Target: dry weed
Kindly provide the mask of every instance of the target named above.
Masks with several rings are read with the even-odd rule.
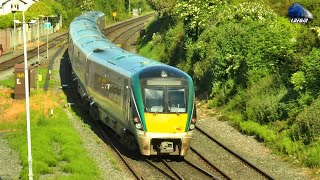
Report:
[[[25,104],[25,100],[16,100],[11,98],[11,94],[13,93],[13,90],[9,89],[0,89],[0,124],[5,123],[15,122],[19,121],[19,118],[21,121],[21,116],[25,114],[26,109]],[[44,114],[45,116],[49,116],[50,109],[53,109],[57,107],[62,100],[60,94],[57,94],[57,92],[47,91],[48,92],[39,91],[39,94],[38,92],[30,96],[30,108],[31,112],[36,112],[40,114]]]

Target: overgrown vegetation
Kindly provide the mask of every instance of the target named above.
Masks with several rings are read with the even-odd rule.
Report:
[[[205,97],[208,102],[210,108],[218,108],[223,112],[224,116],[244,133],[254,135],[277,151],[298,159],[308,167],[320,167],[320,122],[319,118],[320,110],[319,106],[320,84],[319,74],[320,52],[320,33],[319,29],[320,19],[319,9],[320,2],[315,0],[302,0],[298,1],[314,15],[314,19],[306,24],[292,24],[286,16],[287,9],[293,3],[287,0],[278,1],[270,0],[258,1],[236,0],[221,1],[217,0],[181,0],[173,5],[166,1],[147,0],[161,16],[147,28],[146,34],[140,41],[140,50],[141,54],[180,68],[192,76],[196,87],[196,92],[200,99]],[[161,11],[161,7],[168,5],[165,12]]]
[[[117,12],[116,20],[122,20],[132,16],[128,11],[129,9],[129,1],[130,3],[130,9],[138,9],[140,8],[142,12],[150,10],[150,9],[145,0],[128,0],[124,1],[112,0],[104,1],[106,0],[79,0],[81,1],[73,0],[60,0],[56,1],[52,0],[42,0],[35,3],[29,7],[25,14],[26,22],[38,17],[39,15],[48,16],[56,15],[58,16],[62,16],[63,22],[63,27],[68,27],[70,23],[75,17],[80,15],[83,12],[93,10],[98,10],[104,12],[106,15],[106,23],[110,24],[110,23],[114,22],[112,15],[113,12]],[[12,27],[14,26],[13,21],[14,17],[12,13],[5,15],[0,15],[0,28],[2,29]],[[22,21],[22,12],[16,12],[16,19]],[[53,18],[49,20],[55,23],[59,21],[59,18]]]

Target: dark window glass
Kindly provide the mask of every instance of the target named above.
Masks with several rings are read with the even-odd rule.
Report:
[[[145,88],[144,92],[145,96],[144,98],[145,102],[145,108],[146,112],[163,112],[164,110],[164,89],[162,88]]]
[[[168,106],[169,112],[177,112],[175,113],[182,112],[186,112],[186,101],[185,97],[186,97],[185,93],[185,89],[181,88],[168,88]]]

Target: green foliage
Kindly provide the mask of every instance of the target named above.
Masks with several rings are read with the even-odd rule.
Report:
[[[181,3],[177,3],[174,10],[174,14],[183,21],[185,26],[186,32],[189,36],[196,38],[198,37],[205,28],[206,27],[210,25],[208,22],[209,19],[216,16],[217,12],[221,6],[225,4],[223,1],[217,0],[201,0],[203,1],[195,0],[191,0],[187,1],[182,1]]]
[[[164,52],[161,57],[161,62],[163,62],[172,66],[175,66],[181,62],[184,62],[185,58],[185,50],[184,45],[185,37],[184,35],[183,24],[181,23],[169,28],[165,34],[164,33],[162,42],[165,46]]]
[[[215,19],[213,19],[217,24],[224,23],[236,22],[247,21],[256,21],[273,20],[277,18],[277,16],[275,12],[267,6],[264,5],[259,2],[244,2],[242,3],[225,8],[223,12],[219,14],[218,15]]]
[[[286,88],[283,86],[279,86],[279,82],[277,82],[277,78],[270,76],[263,78],[259,81],[248,88],[245,94],[245,107],[246,105],[245,112],[247,119],[255,121],[261,124],[267,124],[270,122],[276,121],[282,117],[282,113],[281,101],[287,92]]]
[[[210,105],[213,106],[220,106],[224,105],[228,101],[230,96],[233,96],[236,90],[236,86],[234,81],[233,79],[229,79],[224,83],[220,82],[222,81],[215,82],[213,83],[212,88],[212,94],[213,98],[214,99],[210,100]]]
[[[183,27],[182,23],[177,24],[177,22],[172,18],[168,16],[158,18],[157,21],[151,23],[146,30],[146,35],[140,39],[140,46],[139,53],[144,56],[148,57],[152,59],[160,60],[160,61],[174,66],[185,59],[184,57],[185,51],[183,46],[184,44],[184,34]]]
[[[295,73],[294,73],[291,78],[291,82],[294,86],[294,90],[298,91],[298,92],[304,89],[305,83],[306,82],[305,79],[304,72],[300,71],[299,71]]]
[[[319,48],[315,48],[304,58],[302,68],[301,68],[304,73],[305,77],[306,85],[306,90],[309,91],[313,92],[315,96],[319,95],[320,87],[320,50]]]
[[[13,25],[13,21],[14,19],[13,14],[9,14],[5,15],[1,15],[0,18],[0,28],[3,29],[10,27],[11,27],[15,26]],[[18,12],[17,14],[19,14]]]
[[[161,56],[163,56],[163,53],[158,53],[160,52],[164,52],[165,46],[162,42],[162,44],[157,43],[159,44],[153,43],[149,43],[149,44],[145,46],[139,50],[139,54],[146,57],[156,60],[161,60]],[[155,35],[155,37],[159,37],[159,35]]]
[[[240,125],[241,131],[247,134],[252,135],[256,135],[258,139],[262,140],[267,143],[271,143],[276,142],[277,137],[275,132],[269,129],[268,126],[261,126],[259,123],[251,121],[243,121],[245,122],[241,122]]]
[[[161,17],[164,16],[171,15],[176,2],[175,1],[167,0],[146,0],[148,4],[149,4],[151,8],[157,11],[159,16]]]
[[[280,136],[280,137],[274,146],[274,148],[275,148],[279,151],[292,156],[298,156],[300,151],[301,152],[306,148],[302,142],[298,141],[294,142],[290,137],[286,136],[285,133],[283,133],[284,135]]]
[[[285,23],[280,18],[279,21],[263,20],[265,21],[249,21],[238,23],[225,23],[218,26],[218,28],[208,28],[202,33],[197,42],[187,47],[188,55],[188,59],[187,63],[190,63],[189,67],[195,70],[190,69],[186,70],[193,72],[196,84],[200,86],[205,90],[210,89],[211,84],[207,82],[224,82],[229,78],[233,79],[238,86],[246,87],[249,83],[248,78],[250,78],[248,71],[256,69],[263,74],[267,74],[277,72],[284,72],[288,70],[282,65],[290,63],[295,43],[290,41],[295,35],[295,33],[288,33],[288,29],[291,29],[293,25],[289,23]],[[277,22],[281,22],[281,24],[277,24]],[[195,65],[191,67],[191,63]]]
[[[296,139],[301,140],[306,144],[310,144],[310,143],[318,140],[320,136],[320,118],[319,120],[320,112],[320,97],[319,97],[309,106],[305,107],[303,111],[297,115],[295,123],[296,125],[294,130]]]
[[[305,164],[309,167],[316,168],[314,167],[319,167],[320,165],[320,143],[318,140],[316,144],[311,147],[311,148],[306,151],[306,159]]]
[[[94,10],[94,5],[93,0],[82,0],[78,1],[79,3],[80,10],[83,12],[88,11],[90,11]]]
[[[13,75],[11,76],[10,76],[7,78],[3,80],[0,80],[0,85],[1,83],[0,87],[3,86],[4,87],[8,87],[12,89],[14,88],[15,84],[15,80]]]

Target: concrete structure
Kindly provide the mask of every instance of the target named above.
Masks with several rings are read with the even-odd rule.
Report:
[[[5,15],[11,13],[12,8],[15,6],[16,6],[18,11],[25,11],[34,3],[40,1],[38,0],[0,0],[0,15]]]

